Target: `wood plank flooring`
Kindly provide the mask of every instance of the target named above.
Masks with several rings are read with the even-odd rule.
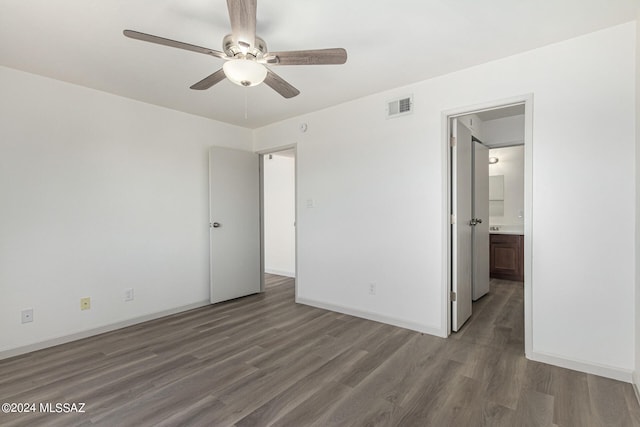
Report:
[[[86,403],[85,413],[0,413],[0,426],[10,426],[364,426],[640,426],[640,410],[631,385],[526,360],[523,355],[523,295],[521,283],[492,279],[490,293],[474,304],[474,315],[460,332],[444,339],[294,303],[293,280],[268,274],[266,293],[186,312],[0,362],[0,403]]]

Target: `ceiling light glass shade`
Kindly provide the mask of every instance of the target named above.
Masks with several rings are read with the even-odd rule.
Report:
[[[248,87],[257,85],[263,82],[267,74],[267,69],[262,65],[254,61],[245,59],[233,59],[224,63],[223,68],[226,77],[234,83],[238,85]]]

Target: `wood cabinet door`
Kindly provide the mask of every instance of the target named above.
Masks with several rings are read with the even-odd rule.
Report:
[[[517,235],[501,235],[491,234],[490,255],[490,273],[491,277],[509,280],[523,281],[524,272],[523,265],[523,236]]]

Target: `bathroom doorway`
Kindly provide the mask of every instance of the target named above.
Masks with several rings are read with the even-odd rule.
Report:
[[[530,283],[526,280],[530,275],[531,194],[530,190],[531,134],[531,96],[526,96],[514,100],[445,112],[449,150],[448,163],[449,167],[448,182],[450,196],[448,210],[450,221],[448,237],[449,289],[448,313],[449,333],[462,330],[465,323],[479,307],[489,306],[492,289],[497,294],[513,290],[504,285],[520,286],[520,317],[520,346],[528,350],[530,337]],[[505,273],[507,267],[522,274],[518,277],[495,277],[496,265],[500,273]],[[509,240],[515,240],[520,246],[514,245]]]

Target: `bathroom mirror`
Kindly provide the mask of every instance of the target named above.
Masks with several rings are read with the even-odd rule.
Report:
[[[495,175],[489,177],[489,198],[490,216],[495,218],[504,216],[504,175]]]
[[[489,177],[489,201],[504,201],[504,175],[495,175]]]

